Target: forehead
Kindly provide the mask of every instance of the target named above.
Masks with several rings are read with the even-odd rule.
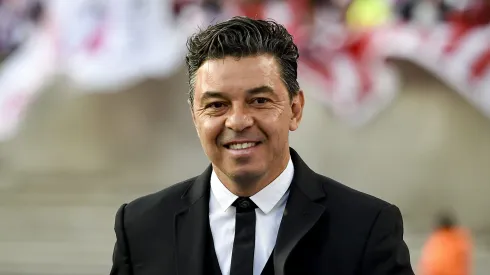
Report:
[[[227,57],[223,59],[209,60],[202,65],[197,72],[196,77],[196,92],[215,91],[225,92],[230,91],[243,91],[254,87],[269,86],[276,89],[282,85],[278,63],[273,56],[265,55],[258,55],[260,56],[244,57],[239,59],[232,57]]]

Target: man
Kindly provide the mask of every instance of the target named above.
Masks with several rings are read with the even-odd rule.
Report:
[[[403,240],[402,218],[399,209],[393,205],[354,190],[310,170],[295,151],[289,148],[288,133],[297,129],[301,121],[304,104],[304,96],[297,82],[297,66],[298,52],[292,38],[284,27],[274,22],[235,17],[231,20],[216,24],[192,36],[188,42],[189,51],[186,60],[189,73],[190,92],[189,102],[193,120],[203,148],[212,163],[201,175],[176,184],[160,192],[141,198],[121,207],[116,215],[115,230],[117,238],[113,258],[112,275],[172,275],[221,274],[225,275],[292,274],[332,274],[399,275],[412,274],[408,250]]]
[[[418,273],[422,275],[467,275],[471,274],[472,248],[471,238],[469,232],[457,223],[453,213],[443,213],[438,217],[436,228],[424,245],[420,259]]]

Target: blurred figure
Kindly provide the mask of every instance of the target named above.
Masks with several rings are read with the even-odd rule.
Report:
[[[319,5],[319,7],[324,7],[328,10],[335,21],[339,20],[343,22],[345,21],[345,18],[346,12],[349,7],[351,3],[351,0],[326,0],[324,5]]]
[[[39,0],[35,1],[33,0],[29,1],[13,0],[0,0],[0,61],[2,55],[8,55],[18,48],[22,43],[26,41],[37,25],[42,18],[43,12],[43,3]]]
[[[448,15],[453,9],[446,1],[442,0],[410,0],[401,4],[400,11],[400,16],[403,21],[410,21],[419,24],[427,26],[432,26],[438,23],[442,22],[446,20]]]
[[[469,234],[462,228],[458,226],[454,216],[444,213],[438,217],[436,228],[424,246],[419,267],[419,275],[469,275],[471,268],[471,242]]]
[[[215,13],[219,13],[221,11],[222,1],[223,0],[203,0],[202,4],[205,9],[211,10]]]
[[[352,0],[287,0],[290,4],[291,8],[294,12],[295,19],[297,24],[307,25],[312,26],[320,23],[320,28],[324,28],[326,24],[330,25],[332,23],[342,23],[345,19],[345,13],[351,1]]]

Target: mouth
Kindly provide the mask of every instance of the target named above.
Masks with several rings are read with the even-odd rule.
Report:
[[[243,150],[251,148],[258,146],[262,142],[241,142],[239,143],[230,143],[223,146],[226,148],[232,150]]]

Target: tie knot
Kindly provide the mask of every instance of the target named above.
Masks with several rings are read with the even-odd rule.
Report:
[[[232,205],[236,207],[237,214],[238,213],[254,211],[253,210],[258,207],[257,206],[249,197],[239,197],[239,198],[235,200],[235,201]]]

